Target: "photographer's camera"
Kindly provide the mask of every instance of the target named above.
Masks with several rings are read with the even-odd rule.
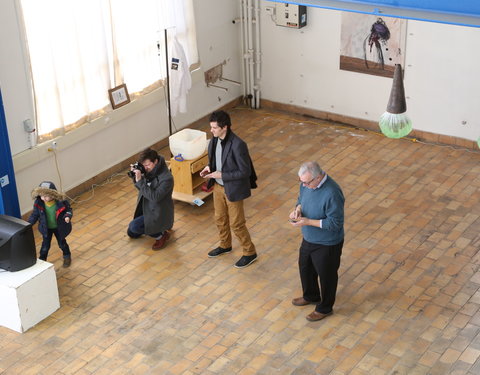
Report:
[[[127,175],[131,178],[135,178],[135,174],[133,170],[138,170],[142,173],[140,174],[145,174],[146,172],[144,166],[139,162],[135,162],[131,167],[134,169],[129,171],[128,170]]]

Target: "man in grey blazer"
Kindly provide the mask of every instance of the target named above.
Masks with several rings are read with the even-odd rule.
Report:
[[[143,167],[144,171],[132,166],[131,171],[134,184],[138,191],[137,206],[134,214],[134,218],[129,224],[127,232],[128,236],[132,238],[137,238],[145,234],[156,239],[152,246],[152,250],[159,250],[164,247],[169,238],[169,230],[173,227],[174,217],[174,208],[172,196],[174,182],[173,177],[169,170],[163,157],[154,150],[147,148],[139,155],[139,162]]]
[[[246,143],[231,130],[231,118],[225,111],[216,111],[210,115],[210,129],[213,136],[208,147],[209,164],[199,173],[203,177],[209,179],[208,187],[214,187],[213,193],[215,216],[215,222],[219,231],[220,243],[218,247],[208,253],[208,257],[216,257],[232,251],[232,241],[231,230],[235,234],[243,249],[243,255],[235,264],[236,268],[245,268],[257,259],[257,254],[246,225],[243,201],[251,195],[251,189],[256,187],[256,176]]]

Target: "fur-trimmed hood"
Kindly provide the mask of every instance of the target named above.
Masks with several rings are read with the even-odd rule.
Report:
[[[36,199],[41,196],[47,196],[55,200],[64,200],[65,198],[64,194],[61,193],[57,191],[56,187],[53,182],[48,181],[44,181],[37,187],[31,192],[32,199]]]

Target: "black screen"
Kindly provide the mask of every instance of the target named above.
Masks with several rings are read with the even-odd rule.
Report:
[[[36,263],[36,249],[32,226],[30,223],[20,219],[6,215],[0,215],[0,268],[12,272],[22,270],[32,266]]]

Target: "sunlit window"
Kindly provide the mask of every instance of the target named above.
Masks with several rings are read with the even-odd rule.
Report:
[[[176,36],[184,49],[189,63],[194,65],[198,61],[192,0],[142,0],[136,1],[114,0],[86,0],[82,1],[64,0],[21,0],[34,91],[37,127],[40,142],[62,134],[111,110],[108,90],[121,84],[126,83],[131,99],[160,87],[166,74],[164,35]]]

